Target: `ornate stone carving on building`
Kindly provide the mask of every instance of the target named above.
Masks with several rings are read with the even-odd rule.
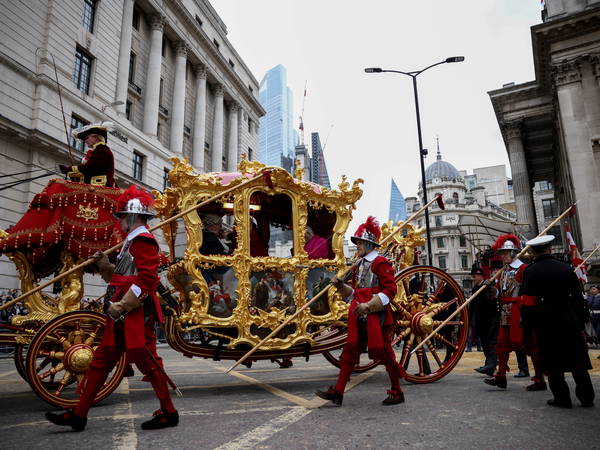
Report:
[[[522,135],[522,120],[515,120],[513,121],[509,121],[502,123],[502,127],[508,140],[513,139],[520,139]]]
[[[187,44],[183,41],[178,41],[174,43],[174,48],[176,57],[187,57],[188,49],[188,48]]]
[[[565,60],[555,63],[552,68],[552,74],[556,87],[581,81],[582,76],[581,67],[582,58],[579,57],[571,60]]]
[[[164,16],[160,14],[154,14],[149,17],[149,21],[151,29],[152,30],[163,31],[166,20]]]

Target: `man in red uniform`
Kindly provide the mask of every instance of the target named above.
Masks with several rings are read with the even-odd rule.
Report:
[[[541,363],[533,332],[530,328],[523,329],[521,322],[521,305],[520,286],[523,280],[523,273],[526,266],[520,259],[516,258],[517,253],[520,248],[520,241],[516,236],[509,234],[499,236],[493,247],[501,257],[504,265],[503,272],[499,279],[498,286],[500,301],[500,325],[496,349],[498,364],[498,370],[494,376],[483,380],[486,384],[506,389],[507,385],[506,373],[508,369],[508,361],[510,352],[524,349],[531,358],[536,373],[532,379],[533,383],[525,388],[529,391],[537,391],[546,390],[547,387],[542,370]]]
[[[376,253],[381,232],[377,221],[371,215],[364,224],[360,225],[352,238],[352,242],[356,244],[357,254],[362,259],[353,274],[352,287],[338,278],[333,279],[334,284],[346,301],[350,302],[348,317],[348,337],[340,358],[340,371],[336,385],[329,387],[327,391],[316,391],[316,395],[327,400],[331,400],[336,406],[341,406],[345,387],[355,366],[359,361],[360,355],[367,346],[370,357],[374,360],[380,360],[385,366],[391,382],[391,388],[382,403],[388,405],[403,403],[405,399],[400,385],[401,369],[397,362],[391,345],[392,339],[392,326],[394,322],[389,304],[396,294],[397,289],[394,277],[394,270],[389,261]]]
[[[114,157],[110,148],[106,145],[108,130],[111,125],[108,121],[103,123],[88,125],[73,131],[73,138],[84,140],[88,149],[83,159],[81,164],[72,166],[63,165],[59,165],[61,172],[67,174],[72,177],[79,177],[83,176],[84,183],[115,187],[114,170]]]
[[[74,409],[60,413],[46,413],[46,418],[54,424],[72,427],[73,431],[82,431],[86,425],[88,412],[98,392],[123,353],[127,353],[128,361],[135,363],[138,368],[149,380],[160,402],[160,408],[149,421],[142,423],[142,429],[157,429],[178,425],[178,413],[171,400],[167,385],[167,376],[155,357],[150,344],[156,341],[154,323],[163,319],[156,292],[159,282],[157,271],[159,263],[159,246],[145,223],[154,214],[149,210],[154,200],[150,194],[132,186],[119,197],[116,214],[123,232],[127,234],[115,265],[111,264],[103,253],[96,254],[97,263],[102,279],[110,282],[105,298],[107,309],[106,329],[101,343],[94,353],[94,357],[82,383],[83,390],[79,402]]]

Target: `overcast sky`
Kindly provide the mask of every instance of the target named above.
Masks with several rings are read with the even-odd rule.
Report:
[[[395,179],[404,197],[416,195],[420,174],[415,113],[411,78],[398,74],[365,74],[364,67],[377,67],[406,71],[417,70],[453,55],[465,55],[464,63],[440,65],[419,76],[419,95],[424,146],[430,150],[425,166],[435,161],[436,135],[438,135],[443,159],[452,163],[459,170],[502,164],[510,170],[506,152],[487,92],[510,82],[526,82],[534,79],[530,27],[540,22],[540,0],[440,0],[418,1],[376,0],[209,0],[228,27],[228,38],[259,82],[267,70],[281,63],[287,68],[288,84],[294,94],[294,116],[297,129],[305,80],[309,84],[304,115],[306,139],[310,143],[310,132],[319,131],[323,144],[331,130],[324,153],[332,187],[337,187],[343,173],[351,180],[364,178],[364,193],[355,213],[351,231],[370,214],[387,221],[391,178]]]

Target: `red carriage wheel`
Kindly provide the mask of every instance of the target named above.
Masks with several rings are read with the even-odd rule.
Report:
[[[42,327],[31,341],[26,359],[27,378],[32,388],[40,398],[53,405],[63,408],[73,407],[78,401],[79,397],[77,388],[93,358],[94,352],[101,341],[105,325],[105,317],[99,313],[88,311],[74,311],[59,316],[49,322]],[[125,353],[109,375],[105,384],[94,399],[94,403],[101,401],[113,392],[121,382],[126,364]]]
[[[430,266],[412,266],[399,273],[396,277],[398,293],[393,306],[396,318],[396,326],[394,344],[399,351],[399,362],[407,372],[406,380],[415,383],[427,383],[437,381],[446,375],[456,366],[464,351],[468,337],[468,312],[465,308],[412,355],[412,350],[448,317],[458,307],[465,302],[463,291],[453,278],[441,269]]]

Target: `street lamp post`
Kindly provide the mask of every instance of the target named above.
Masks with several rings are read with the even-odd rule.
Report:
[[[387,72],[398,73],[412,77],[414,95],[418,137],[420,161],[421,173],[421,178],[423,193],[423,201],[426,205],[428,201],[426,186],[425,169],[424,159],[427,154],[427,150],[423,148],[421,126],[418,97],[417,76],[431,68],[446,63],[455,63],[464,61],[464,56],[454,56],[428,66],[423,69],[416,71],[407,72],[395,70],[386,70],[377,67],[364,69],[366,73],[382,73]],[[427,245],[428,261],[429,265],[433,265],[432,254],[431,238],[428,209],[425,209],[425,220],[427,239]]]

